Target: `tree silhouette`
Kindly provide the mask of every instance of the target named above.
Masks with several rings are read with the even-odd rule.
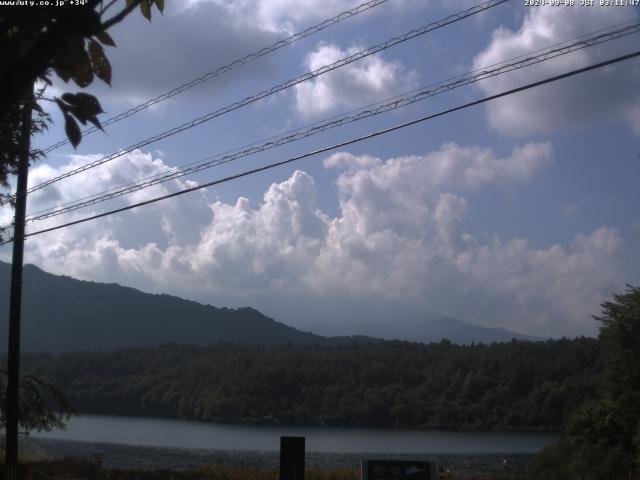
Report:
[[[629,478],[640,473],[640,287],[627,286],[625,293],[614,295],[613,301],[602,303],[602,314],[593,318],[600,323],[599,340],[602,348],[603,368],[599,379],[599,389],[597,397],[571,417],[559,441],[544,451],[534,466],[533,477],[555,479],[566,478],[603,479]]]
[[[151,8],[154,4],[162,12],[164,8],[164,0],[122,0],[122,7],[116,11],[117,0],[87,0],[84,5],[61,7],[51,6],[42,6],[31,8],[5,6],[0,9],[0,122],[0,186],[8,188],[8,176],[16,174],[21,141],[22,110],[29,104],[36,114],[31,129],[32,134],[42,131],[51,123],[40,104],[43,100],[55,101],[64,116],[66,135],[75,148],[80,142],[82,136],[78,123],[85,125],[89,122],[100,128],[98,116],[102,111],[99,101],[92,95],[83,92],[67,93],[55,98],[44,97],[45,86],[52,84],[51,78],[54,73],[66,83],[73,81],[79,88],[86,88],[97,78],[110,85],[112,71],[104,47],[115,47],[115,42],[106,31],[138,7],[147,19],[151,19]],[[42,152],[31,151],[31,161],[40,157]],[[36,84],[44,86],[33,91]]]
[[[25,431],[49,431],[55,428],[65,429],[64,420],[69,418],[72,412],[71,404],[60,390],[50,383],[34,375],[26,375],[21,378],[19,390],[21,409],[18,421],[19,427]],[[7,395],[6,382],[7,371],[0,369],[0,423],[6,428],[6,416],[4,410]]]

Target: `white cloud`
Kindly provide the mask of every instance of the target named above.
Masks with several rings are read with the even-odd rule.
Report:
[[[222,8],[239,24],[246,28],[248,26],[271,32],[290,35],[299,30],[301,26],[327,18],[334,14],[350,9],[362,2],[354,0],[235,0],[188,0],[188,4],[192,6],[204,3],[212,3]]]
[[[515,147],[508,158],[498,158],[491,149],[478,147],[462,147],[454,143],[445,143],[440,149],[422,156],[410,156],[393,159],[384,163],[379,159],[369,156],[356,157],[347,153],[334,154],[325,161],[326,167],[337,167],[349,171],[356,171],[358,175],[367,175],[377,167],[385,172],[380,175],[389,181],[403,179],[409,177],[416,163],[421,163],[422,167],[416,176],[406,180],[414,182],[416,190],[422,184],[426,190],[431,187],[450,188],[455,185],[474,187],[490,182],[527,183],[542,169],[550,165],[553,157],[553,149],[550,143],[528,143],[521,147]],[[344,182],[346,177],[341,177],[340,181]],[[400,188],[396,184],[393,188]]]
[[[406,71],[400,62],[386,62],[381,56],[375,54],[295,86],[295,102],[297,111],[307,117],[321,114],[334,110],[361,106],[416,87],[417,74],[412,71]],[[322,43],[305,58],[305,65],[310,72],[362,50],[362,47],[354,47],[344,50],[332,43]]]
[[[537,132],[550,132],[559,129],[573,128],[597,119],[620,121],[638,132],[638,118],[640,114],[640,91],[636,88],[640,78],[640,68],[634,60],[577,76],[494,101],[487,105],[488,116],[492,127],[501,132],[516,136],[523,136]],[[473,69],[490,65],[598,30],[633,19],[638,13],[632,8],[610,8],[595,5],[591,7],[539,8],[528,9],[520,28],[516,32],[502,26],[494,31],[490,44],[474,58]],[[556,75],[632,51],[638,42],[635,34],[619,40],[578,51],[568,55],[479,83],[479,87],[487,94],[493,94],[544,78]]]
[[[69,271],[75,271],[84,278],[92,269],[90,264],[74,263],[73,257],[66,258],[67,251],[82,256],[88,252],[78,253],[96,245],[101,244],[100,255],[112,250],[113,246],[137,248],[146,243],[148,237],[154,238],[158,243],[166,245],[193,241],[199,237],[198,225],[210,221],[211,213],[204,199],[204,193],[198,192],[191,196],[180,197],[174,201],[164,202],[153,208],[132,210],[131,214],[109,217],[101,222],[98,230],[93,223],[86,223],[70,229],[64,229],[48,234],[46,238],[34,237],[29,243],[37,253],[42,245],[47,252],[60,252],[60,257],[45,255],[42,259],[54,265],[67,264],[75,266]],[[58,205],[127,183],[154,175],[172,172],[175,168],[167,166],[160,158],[153,159],[151,154],[134,151],[87,173],[73,176],[30,194],[28,214],[50,207],[54,203]],[[186,181],[174,180],[121,198],[80,210],[70,214],[28,224],[28,232],[98,213],[108,209],[129,205],[190,186]],[[55,169],[45,164],[39,164],[30,170],[29,185],[35,185],[85,164],[103,156],[98,154],[89,156],[73,155],[68,163]],[[10,212],[5,208],[1,218],[5,223]],[[96,258],[97,252],[91,252],[90,258]],[[184,209],[190,212],[187,218],[183,213]]]
[[[332,310],[332,318],[352,323],[354,332],[364,322],[382,313],[373,306],[392,301],[421,311],[430,310],[489,325],[501,325],[511,329],[545,335],[573,334],[594,332],[590,315],[598,312],[598,304],[616,288],[622,243],[617,231],[607,227],[576,236],[571,245],[532,249],[525,238],[481,240],[465,232],[464,224],[470,201],[464,192],[497,183],[527,183],[553,160],[551,145],[530,143],[516,149],[503,159],[488,149],[445,144],[436,152],[386,160],[340,152],[325,159],[325,165],[337,172],[339,212],[333,217],[317,208],[315,180],[299,170],[284,181],[272,184],[256,205],[241,196],[235,203],[210,202],[202,192],[94,222],[28,239],[26,259],[48,270],[87,279],[118,282],[157,292],[166,292],[195,298],[219,305],[248,305],[281,313],[280,320],[307,328],[319,329],[327,314],[308,307],[312,301]],[[51,197],[64,201],[81,192],[111,187],[127,172],[129,179],[169,169],[162,160],[137,152],[107,166],[99,176],[73,177]],[[34,169],[34,182],[70,169],[81,159],[73,158],[68,166],[57,169],[41,166]],[[176,183],[158,188],[165,191],[184,185]]]

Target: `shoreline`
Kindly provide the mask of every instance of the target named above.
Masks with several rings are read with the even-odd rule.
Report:
[[[264,468],[279,468],[279,451],[241,450],[216,450],[166,447],[136,446],[114,443],[88,442],[30,437],[21,439],[21,448],[32,455],[50,458],[74,457],[92,461],[97,452],[102,455],[102,468],[158,470],[164,469],[175,470],[189,470],[205,465]],[[535,455],[531,454],[428,454],[396,454],[364,453],[330,453],[306,452],[305,463],[307,467],[323,469],[352,469],[359,470],[361,459],[417,459],[437,462],[438,469],[464,475],[497,474],[517,474],[525,472]]]
[[[94,416],[103,417],[116,417],[157,420],[165,420],[238,427],[270,427],[275,428],[284,427],[307,428],[348,429],[363,429],[416,432],[434,431],[460,433],[475,433],[536,434],[558,435],[562,429],[547,429],[542,427],[522,428],[491,428],[435,424],[409,425],[361,425],[356,423],[336,424],[317,423],[311,422],[289,423],[282,421],[277,421],[260,419],[236,421],[222,419],[218,420],[210,420],[190,418],[181,418],[169,416],[159,416],[140,413],[132,413],[87,411],[73,413],[72,417]]]

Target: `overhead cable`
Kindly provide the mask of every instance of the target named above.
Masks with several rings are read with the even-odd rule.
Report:
[[[181,125],[146,139],[124,149],[101,158],[29,188],[25,194],[29,194],[61,180],[78,174],[113,160],[142,147],[192,128],[220,116],[250,104],[301,83],[307,81],[361,59],[430,32],[480,13],[509,1],[510,0],[489,0],[458,13],[450,15],[442,19],[392,38],[384,42],[352,54],[329,65],[324,66],[237,102],[194,119]],[[16,196],[6,198],[0,203],[1,207]]]
[[[322,22],[258,50],[218,68],[160,95],[106,120],[101,123],[102,127],[111,125],[192,88],[242,65],[249,63],[293,43],[310,36],[327,28],[387,2],[388,0],[370,0]],[[69,143],[69,139],[64,139],[42,150],[44,155],[58,148]],[[82,131],[84,137],[100,129],[93,126]]]
[[[476,100],[432,114],[365,135],[322,148],[283,160],[252,169],[192,187],[137,203],[55,226],[24,234],[25,238],[65,228],[126,211],[199,190],[212,186],[224,183],[301,160],[313,156],[353,144],[395,131],[429,120],[507,96],[600,68],[640,56],[640,50],[629,54],[617,57],[535,82]],[[12,242],[13,238],[0,243],[0,246]]]
[[[616,30],[586,38],[559,48],[549,49],[536,55],[526,56],[519,56],[516,62],[504,62],[493,68],[482,68],[456,77],[450,82],[445,81],[384,100],[363,109],[358,110],[314,124],[307,128],[298,129],[279,136],[272,137],[262,143],[257,142],[223,154],[214,155],[197,162],[192,162],[190,166],[159,174],[114,188],[32,214],[26,218],[28,222],[38,221],[67,213],[119,197],[172,180],[223,164],[311,136],[322,132],[389,111],[404,107],[451,90],[533,65],[589,47],[601,44],[640,32],[640,22]]]

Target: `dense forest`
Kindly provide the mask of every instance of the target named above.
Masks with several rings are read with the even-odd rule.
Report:
[[[598,339],[600,351],[599,355],[601,368],[595,396],[570,415],[566,421],[558,440],[544,449],[537,457],[530,471],[531,478],[544,478],[548,480],[595,480],[640,479],[640,288],[628,285],[624,292],[613,296],[613,300],[602,303],[602,315],[593,317],[601,324]]]
[[[32,354],[24,356],[24,369],[49,380],[65,392],[77,412],[152,416],[222,422],[309,425],[471,429],[494,430],[558,430],[572,412],[594,396],[601,366],[599,342],[592,338],[538,342],[516,341],[496,344],[454,345],[447,341],[429,344],[390,341],[372,344],[357,343],[347,346],[253,346],[224,344],[208,347],[168,345],[156,347],[126,349],[113,352],[78,352],[58,355]]]

